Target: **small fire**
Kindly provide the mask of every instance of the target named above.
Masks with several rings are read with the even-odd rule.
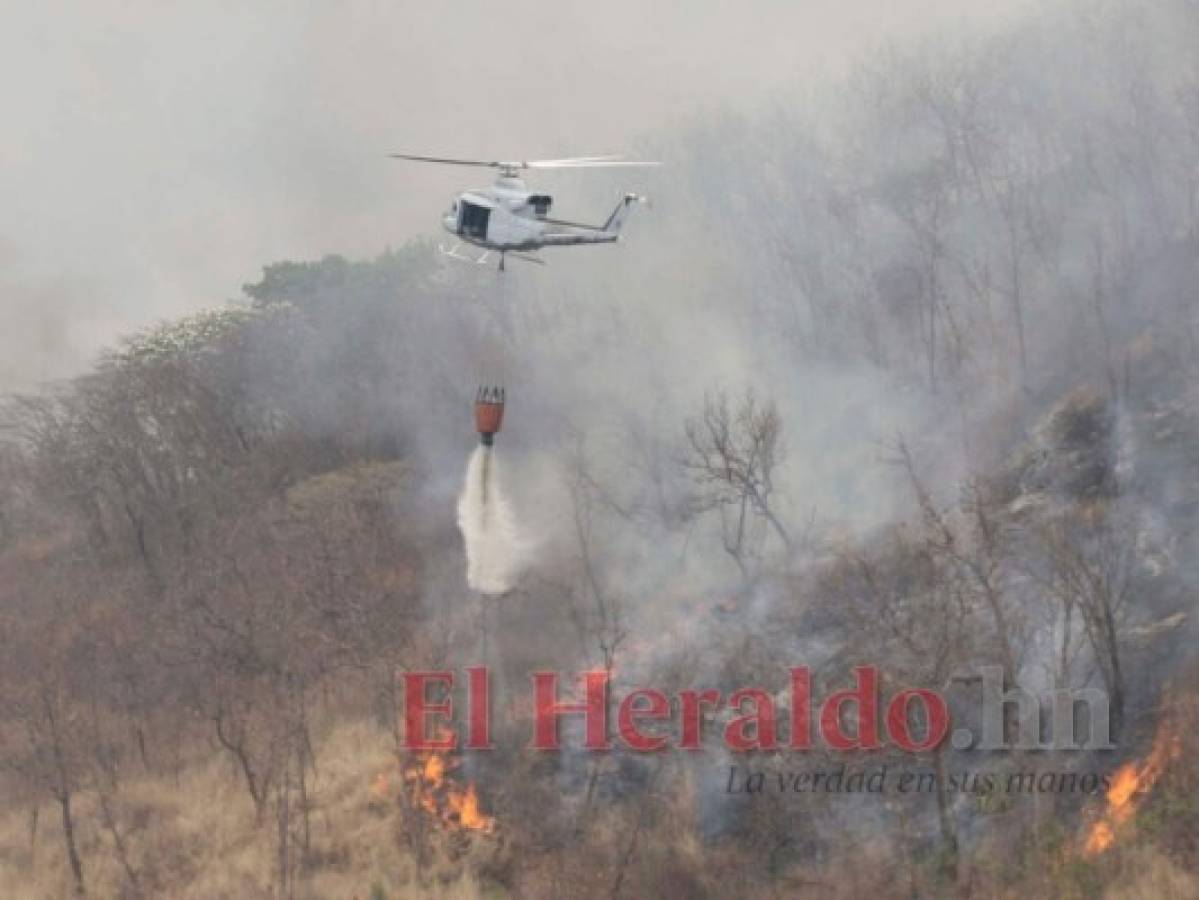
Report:
[[[433,754],[428,757],[423,768],[423,779],[430,786],[434,788],[440,787],[444,779],[445,771],[445,760],[439,755]],[[416,777],[414,772],[411,777]]]
[[[380,799],[387,797],[390,793],[390,779],[386,773],[382,772],[377,774],[371,785],[370,792],[373,797]]]
[[[448,798],[451,809],[456,814],[461,825],[469,830],[480,830],[488,832],[494,828],[494,820],[482,814],[479,807],[479,803],[475,786],[471,782],[464,792],[451,793]]]
[[[1133,761],[1125,764],[1115,771],[1106,795],[1106,808],[1089,829],[1083,849],[1084,855],[1093,856],[1103,853],[1114,843],[1118,830],[1135,816],[1136,808],[1165,771],[1169,764],[1181,755],[1181,738],[1164,722],[1156,734],[1153,747],[1144,761]]]
[[[403,791],[412,808],[419,808],[448,830],[455,831],[464,830],[491,834],[495,828],[495,820],[482,812],[476,786],[469,782],[464,788],[451,777],[451,772],[460,765],[460,759],[452,758],[441,752],[434,751],[412,755],[402,767]],[[384,785],[389,784],[384,776],[380,776]]]

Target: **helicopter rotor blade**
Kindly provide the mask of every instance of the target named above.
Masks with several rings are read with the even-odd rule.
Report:
[[[621,160],[624,156],[620,154],[611,154],[609,155],[602,155],[567,158],[536,160],[527,161],[521,164],[532,166],[542,167],[547,166],[568,165],[581,163],[604,162]]]
[[[474,160],[455,158],[447,158],[399,153],[387,154],[392,158],[414,161],[419,161],[443,164],[482,167],[499,167],[504,164],[496,161]]]
[[[606,155],[542,160],[512,161],[480,160],[440,157],[401,153],[390,153],[390,157],[403,160],[429,162],[441,164],[495,168],[507,171],[534,169],[620,167],[656,166],[661,164],[655,161],[633,161],[623,160],[620,155]]]
[[[538,160],[526,162],[523,167],[534,169],[577,168],[632,167],[649,167],[661,165],[659,161],[638,161],[624,160],[617,157],[610,158],[586,158],[555,160]]]

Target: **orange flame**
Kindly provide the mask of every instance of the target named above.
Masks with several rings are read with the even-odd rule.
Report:
[[[463,830],[491,833],[495,827],[495,820],[482,812],[475,783],[468,783],[464,789],[450,777],[450,773],[460,765],[460,761],[441,752],[418,753],[409,758],[402,770],[403,791],[413,808],[419,808],[436,820],[440,826],[452,831]],[[385,775],[377,778],[371,792],[386,791],[389,783]]]
[[[433,754],[426,761],[423,772],[423,777],[425,782],[434,789],[440,787],[443,781],[446,767],[445,763],[441,756]]]
[[[1083,848],[1084,856],[1094,856],[1104,852],[1114,843],[1119,829],[1134,818],[1137,807],[1165,771],[1169,764],[1181,755],[1181,741],[1179,735],[1164,723],[1159,728],[1150,753],[1143,762],[1133,761],[1125,764],[1114,772],[1106,797],[1106,807],[1097,820],[1090,827]]]
[[[494,820],[481,813],[475,785],[470,782],[464,792],[455,792],[450,794],[448,798],[448,804],[452,813],[456,814],[460,825],[468,829],[489,832],[494,828]]]

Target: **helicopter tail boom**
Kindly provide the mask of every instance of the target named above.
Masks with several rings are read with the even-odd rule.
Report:
[[[565,232],[551,232],[542,234],[537,240],[539,246],[564,246],[584,244],[610,243],[619,240],[621,228],[628,216],[633,203],[648,203],[647,198],[628,192],[602,226],[592,226],[558,220],[546,220],[553,224],[564,225],[576,230]]]

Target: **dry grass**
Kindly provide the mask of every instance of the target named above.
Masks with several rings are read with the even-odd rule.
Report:
[[[1199,897],[1199,882],[1194,873],[1189,873],[1154,848],[1145,847],[1128,854],[1123,864],[1121,873],[1114,882],[1104,893],[1105,900],[1194,900]]]
[[[145,778],[124,783],[114,805],[143,897],[189,900],[249,900],[278,897],[276,821],[269,810],[257,823],[252,802],[224,758],[216,756],[188,769],[177,783],[168,778]],[[393,796],[371,790],[378,774],[396,769],[388,735],[366,725],[342,725],[331,732],[320,747],[313,795],[311,860],[296,880],[295,900],[383,900],[413,900],[436,897],[469,900],[483,895],[476,881],[462,867],[428,866],[420,872],[397,838],[398,811]],[[31,848],[28,811],[12,807],[0,814],[0,897],[51,900],[75,896],[63,848],[58,807],[46,803],[40,808],[37,840]],[[111,836],[100,827],[95,797],[85,792],[75,804],[79,845],[90,897],[136,898],[115,852]]]
[[[745,845],[705,846],[689,823],[695,818],[684,790],[669,808],[659,806],[636,842],[637,852],[626,858],[630,838],[629,821],[616,807],[606,808],[579,843],[540,847],[521,834],[521,817],[510,809],[509,838],[471,838],[449,853],[442,833],[428,832],[421,866],[406,842],[395,794],[397,767],[389,736],[366,723],[337,725],[320,743],[311,817],[311,855],[295,882],[293,900],[498,900],[511,895],[486,875],[512,863],[503,879],[514,886],[515,896],[543,898],[609,896],[615,884],[615,873],[625,867],[621,897],[820,897],[826,900],[928,896],[1107,898],[1111,900],[1188,900],[1199,897],[1199,882],[1186,854],[1167,848],[1188,845],[1192,810],[1180,798],[1192,796],[1194,768],[1187,761],[1175,767],[1138,820],[1112,851],[1097,859],[1084,860],[1069,837],[1020,861],[993,857],[995,871],[983,866],[958,884],[939,879],[931,868],[898,861],[891,847],[860,848],[852,863],[830,860],[826,870],[788,865],[764,880]],[[270,810],[257,822],[252,802],[226,757],[213,753],[186,769],[178,780],[162,776],[128,780],[113,801],[141,892],[133,889],[118,859],[111,835],[100,827],[95,794],[85,791],[77,800],[78,839],[90,896],[123,900],[178,898],[185,900],[272,900],[280,896],[277,866],[277,823]],[[55,805],[40,807],[37,840],[31,847],[28,810],[16,805],[0,813],[0,899],[57,900],[74,896]],[[390,775],[390,787],[380,790],[382,774]]]

